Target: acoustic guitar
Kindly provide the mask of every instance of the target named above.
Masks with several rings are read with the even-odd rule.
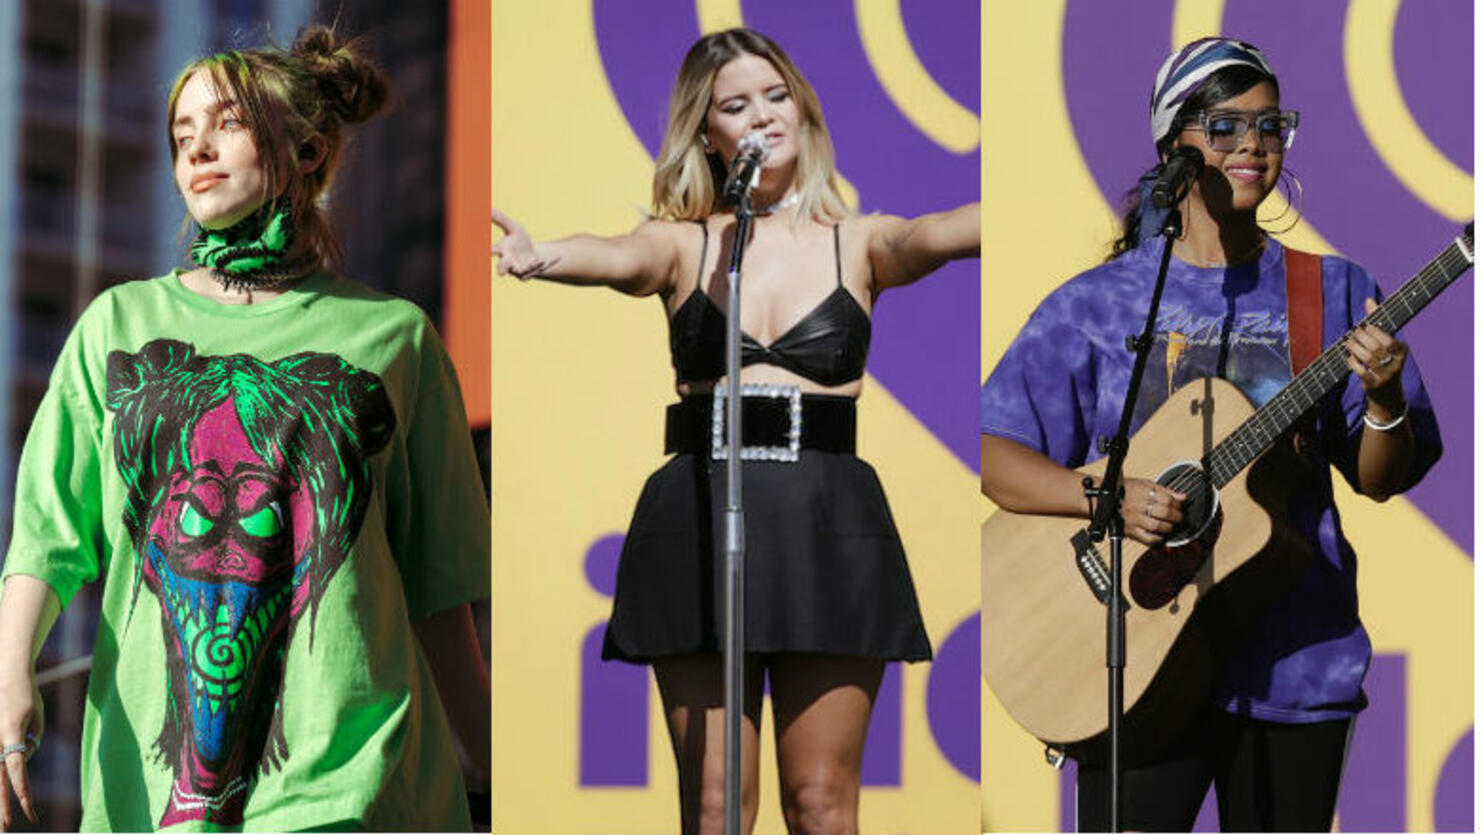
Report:
[[[1300,480],[1300,460],[1290,439],[1299,420],[1347,376],[1346,351],[1341,342],[1331,346],[1257,411],[1233,384],[1211,377],[1177,389],[1132,437],[1125,473],[1158,473],[1157,482],[1187,494],[1182,526],[1154,549],[1125,539],[1122,605],[1126,607],[1125,732],[1128,746],[1143,746],[1205,706],[1210,671],[1209,643],[1236,628],[1298,573],[1315,548],[1279,517]],[[1090,542],[1084,519],[1017,514],[1000,509],[982,526],[982,674],[1013,719],[1036,737],[1078,756],[1093,755],[1107,728],[1105,627],[1110,584],[1108,542]],[[1393,334],[1473,264],[1473,222],[1460,237],[1363,320]],[[1107,463],[1102,459],[1081,472],[1101,477]]]

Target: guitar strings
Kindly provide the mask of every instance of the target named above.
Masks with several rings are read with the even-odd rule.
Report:
[[[1385,330],[1396,330],[1392,321],[1382,317],[1401,304],[1410,319],[1470,266],[1471,262],[1456,242],[1447,248],[1373,312],[1362,320],[1363,324],[1380,322],[1389,325]],[[1340,364],[1335,361],[1342,349],[1339,341],[1327,348],[1320,357],[1262,408],[1234,430],[1205,457],[1206,467],[1194,466],[1178,474],[1164,486],[1178,492],[1187,492],[1206,479],[1216,481],[1217,464],[1214,458],[1240,435],[1259,433],[1257,426],[1266,420],[1268,406],[1276,406],[1276,413],[1285,400],[1292,399],[1283,395],[1310,386],[1306,383],[1334,370],[1325,366]],[[1418,295],[1421,289],[1429,296],[1415,309],[1408,306],[1409,296]],[[1303,409],[1274,434],[1282,432],[1303,414]],[[1334,379],[1317,388],[1322,395]],[[1233,474],[1243,471],[1240,465]],[[1260,413],[1266,413],[1266,418],[1261,418]],[[1245,443],[1239,437],[1237,443]]]

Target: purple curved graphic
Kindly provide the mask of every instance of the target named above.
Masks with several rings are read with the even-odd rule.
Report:
[[[1403,99],[1427,137],[1450,161],[1467,170],[1473,170],[1474,76],[1468,71],[1473,53],[1473,5],[1462,3],[1405,2],[1400,5],[1393,35],[1394,62]],[[1435,55],[1452,56],[1449,61],[1433,61]]]
[[[591,587],[602,595],[610,597],[615,595],[617,570],[624,539],[624,534],[610,534],[595,541],[588,549],[584,563],[586,578]]]
[[[1473,725],[1453,746],[1441,770],[1433,803],[1434,828],[1440,832],[1471,832],[1475,831],[1473,802],[1474,744]]]
[[[934,0],[901,0],[901,11],[908,37],[914,52],[920,59],[929,74],[954,101],[970,111],[979,112],[981,95],[979,8],[974,7],[975,17],[970,19],[960,18],[948,13],[941,13],[940,4]],[[978,55],[976,62],[962,60],[963,56]]]
[[[1302,111],[1301,131],[1286,163],[1304,181],[1304,215],[1337,250],[1368,268],[1388,292],[1423,266],[1458,233],[1458,226],[1431,210],[1400,183],[1374,149],[1355,114],[1344,73],[1342,28],[1347,9],[1344,0],[1318,0],[1297,4],[1268,0],[1229,0],[1221,32],[1259,45],[1279,74],[1283,105]],[[1109,3],[1069,0],[1063,32],[1064,94],[1082,155],[1105,197],[1114,205],[1155,158],[1149,134],[1147,103],[1154,74],[1170,48],[1173,1]],[[1468,553],[1473,533],[1471,464],[1473,451],[1471,277],[1462,279],[1403,336],[1412,344],[1444,430],[1445,456],[1408,498]],[[1470,164],[1471,128],[1469,29],[1435,11],[1401,13],[1395,53],[1408,104],[1432,138],[1454,160]],[[1405,10],[1426,4],[1406,3]]]
[[[745,23],[780,42],[818,91],[837,150],[840,171],[858,190],[862,212],[881,211],[909,217],[979,199],[980,165],[976,149],[958,155],[940,148],[900,113],[877,80],[860,43],[851,1],[815,0],[803,4],[776,0],[749,0],[742,5]],[[885,296],[876,312],[868,370],[974,473],[979,457],[976,423],[980,318],[978,262],[952,263],[919,285]],[[692,0],[628,0],[593,3],[593,16],[603,64],[610,85],[630,125],[651,155],[656,155],[662,140],[669,90],[685,51],[701,33]],[[979,98],[979,3],[960,0],[927,4],[917,0],[904,5],[907,33],[944,90],[975,112]]]
[[[981,689],[981,622],[979,614],[974,614],[959,623],[941,644],[932,668],[927,690],[927,715],[933,736],[942,755],[962,775],[979,782],[981,771],[981,718],[979,709]]]

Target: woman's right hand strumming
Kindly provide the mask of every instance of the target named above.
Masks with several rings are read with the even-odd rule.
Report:
[[[1088,504],[1084,496],[1083,473],[1064,467],[1040,452],[1017,442],[984,433],[981,437],[981,485],[983,493],[1000,507],[1016,513],[1088,517]],[[1127,537],[1149,546],[1158,545],[1183,517],[1182,506],[1187,494],[1170,490],[1150,480],[1126,477],[1123,482],[1124,488],[1121,510]]]
[[[1123,496],[1121,504],[1121,512],[1127,536],[1149,546],[1160,544],[1183,518],[1181,507],[1187,497],[1185,493],[1177,492],[1150,480],[1126,477],[1123,481]]]

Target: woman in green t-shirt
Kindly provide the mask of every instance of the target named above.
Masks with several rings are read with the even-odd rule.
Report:
[[[388,97],[387,79],[359,48],[323,26],[308,26],[290,49],[229,50],[194,62],[181,71],[170,94],[167,124],[175,182],[200,233],[189,251],[196,268],[110,288],[87,308],[64,346],[19,464],[14,528],[0,601],[0,829],[10,828],[18,811],[37,820],[25,763],[40,745],[44,726],[33,663],[57,614],[83,583],[104,577],[81,752],[83,827],[131,831],[160,827],[443,829],[468,826],[456,751],[461,748],[475,789],[487,789],[490,690],[468,603],[488,594],[488,516],[454,373],[435,331],[419,310],[324,270],[336,248],[322,201],[340,161],[347,126],[377,115]]]

